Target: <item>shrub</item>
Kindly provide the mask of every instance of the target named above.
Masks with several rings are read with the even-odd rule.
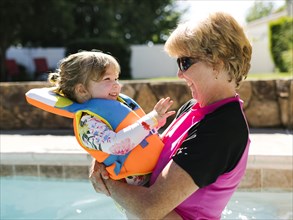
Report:
[[[271,54],[276,67],[277,67],[280,72],[288,72],[291,67],[292,69],[292,53],[293,33],[292,35],[293,18],[291,17],[283,17],[275,21],[270,22],[269,27],[269,38]],[[291,54],[290,53],[291,50]],[[291,55],[291,59],[290,58]]]
[[[288,72],[293,73],[293,49],[292,49],[282,52],[282,59],[285,67],[287,71]]]

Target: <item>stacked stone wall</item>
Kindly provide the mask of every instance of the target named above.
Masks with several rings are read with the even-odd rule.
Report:
[[[249,81],[244,81],[240,87],[238,92],[244,103],[244,110],[250,127],[255,128],[285,128],[292,129],[293,125],[293,79],[285,79],[283,80]],[[28,129],[44,130],[51,129],[72,129],[72,120],[43,111],[28,104],[25,99],[25,93],[32,88],[43,87],[49,86],[47,82],[23,82],[19,83],[0,83],[0,130],[12,130],[17,129],[21,130]],[[153,81],[136,80],[132,81],[122,81],[123,87],[122,92],[136,100],[146,112],[151,111],[156,102],[161,98],[169,96],[174,100],[173,109],[177,111],[179,107],[191,98],[190,90],[183,81]],[[167,121],[166,127],[171,122],[172,118]]]

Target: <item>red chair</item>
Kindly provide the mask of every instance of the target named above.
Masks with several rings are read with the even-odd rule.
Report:
[[[10,81],[15,79],[20,75],[20,71],[19,67],[14,59],[9,59],[5,60],[5,71],[6,75],[5,77],[7,81]]]
[[[5,62],[5,67],[7,72],[6,73],[8,78],[11,79],[13,77],[20,75],[20,70],[15,60],[13,59],[6,59]]]
[[[44,76],[48,74],[47,73],[51,70],[49,70],[46,58],[41,58],[42,57],[38,58],[34,58],[35,70],[35,79],[42,79],[47,76]]]

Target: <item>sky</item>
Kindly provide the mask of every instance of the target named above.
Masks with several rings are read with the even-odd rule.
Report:
[[[245,25],[245,19],[248,9],[254,4],[255,0],[176,0],[177,4],[179,8],[189,8],[189,12],[182,16],[182,20],[193,20],[197,21],[203,19],[201,18],[207,17],[209,13],[217,11],[223,11],[228,13],[232,15],[240,24]],[[267,2],[273,2],[277,7],[281,6],[285,4],[285,0],[261,0]]]

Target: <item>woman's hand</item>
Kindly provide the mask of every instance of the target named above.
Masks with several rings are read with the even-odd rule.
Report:
[[[154,107],[154,109],[157,113],[156,120],[157,118],[158,123],[158,127],[161,127],[165,125],[166,121],[167,118],[172,115],[175,114],[175,111],[168,111],[168,110],[171,106],[173,103],[173,101],[169,98],[171,97],[166,97],[168,98],[164,98],[160,99]]]
[[[109,179],[109,174],[106,170],[104,165],[103,164],[98,162],[94,159],[93,158],[92,164],[89,170],[89,178],[96,192],[99,193],[106,194],[104,195],[110,196],[110,193],[106,185],[105,184],[104,180]]]

